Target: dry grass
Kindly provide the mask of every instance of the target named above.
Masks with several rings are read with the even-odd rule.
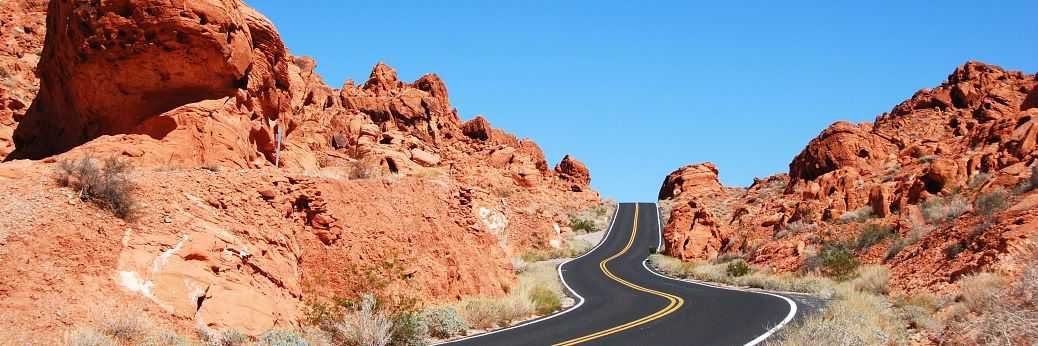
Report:
[[[869,265],[858,268],[858,277],[850,281],[851,286],[858,291],[878,295],[884,295],[888,293],[889,271],[887,268],[879,265]]]
[[[895,240],[889,248],[885,256],[885,260],[889,260],[893,258],[905,248],[914,244],[932,232],[935,228],[934,226],[926,224],[914,224],[905,237],[895,236]]]
[[[885,297],[859,291],[846,284],[837,285],[837,294],[824,310],[808,317],[804,320],[780,330],[771,344],[779,345],[882,345],[904,344],[908,334],[904,324]]]
[[[1005,280],[1001,277],[995,274],[989,273],[979,273],[964,277],[959,281],[960,293],[963,302],[973,311],[981,311],[997,303],[1001,298],[1002,290],[1006,285]]]
[[[968,202],[959,196],[952,196],[948,197],[932,197],[926,200],[922,205],[922,211],[927,222],[932,223],[937,223],[949,221],[954,219],[968,211],[970,207]]]
[[[856,280],[840,283],[814,275],[798,276],[787,274],[772,274],[764,270],[757,270],[745,276],[724,275],[721,264],[690,263],[660,255],[654,255],[649,258],[656,269],[672,276],[773,290],[818,293],[832,296],[832,300],[822,312],[812,315],[800,323],[783,328],[768,344],[787,345],[870,345],[903,344],[907,338],[906,324],[892,304],[883,296],[887,291],[888,274],[886,268],[879,266],[866,266],[859,268]]]
[[[578,238],[570,238],[565,241],[563,245],[558,248],[538,249],[528,251],[521,255],[521,259],[526,262],[536,262],[554,259],[571,258],[585,254],[595,246],[588,241]]]
[[[871,206],[866,206],[854,210],[846,212],[840,215],[839,220],[842,223],[857,223],[866,221],[873,218],[873,210]]]
[[[393,323],[392,319],[384,313],[376,309],[376,299],[370,295],[366,295],[362,298],[361,305],[361,309],[348,315],[341,321],[334,325],[334,330],[336,338],[344,344],[350,345],[371,346],[384,346],[389,344],[392,339]]]
[[[808,232],[812,232],[818,229],[818,225],[805,221],[799,220],[788,224],[776,233],[773,237],[775,239],[781,239],[786,237]]]
[[[1010,194],[1006,190],[1002,189],[997,189],[989,192],[980,194],[976,199],[974,203],[974,210],[981,216],[989,217],[998,212],[1008,207]]]
[[[654,254],[649,257],[649,264],[656,270],[673,277],[726,284],[731,285],[758,288],[767,290],[826,294],[832,291],[834,284],[832,280],[812,275],[774,274],[764,270],[752,270],[748,274],[740,275],[731,275],[728,271],[728,265],[735,261],[717,263],[695,262],[685,262],[669,256]]]
[[[481,329],[489,329],[506,326],[516,321],[524,320],[536,314],[548,314],[561,309],[561,299],[564,295],[562,284],[558,277],[555,265],[558,261],[546,261],[528,264],[527,270],[520,274],[517,285],[511,289],[507,296],[500,298],[472,297],[464,299],[456,305],[456,309],[462,316],[469,326]]]
[[[65,344],[69,346],[114,346],[118,344],[110,337],[90,328],[78,328],[71,331],[66,335]]]

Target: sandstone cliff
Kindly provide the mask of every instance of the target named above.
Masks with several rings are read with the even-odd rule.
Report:
[[[757,180],[748,188],[723,188],[717,179],[718,170],[710,163],[683,167],[665,178],[659,197],[673,207],[665,233],[667,253],[685,259],[712,259],[724,254],[746,256],[749,261],[783,271],[805,270],[824,243],[853,240],[867,228],[887,233],[880,244],[858,250],[857,257],[865,263],[880,263],[891,267],[891,285],[898,291],[954,289],[958,277],[982,270],[1017,270],[1002,260],[1013,254],[1024,239],[1033,239],[1038,231],[1038,195],[1031,188],[1038,152],[1038,76],[970,61],[956,69],[941,86],[922,90],[869,124],[833,123],[792,160],[787,173]]]

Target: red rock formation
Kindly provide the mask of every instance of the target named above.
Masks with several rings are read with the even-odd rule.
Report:
[[[572,183],[571,190],[578,192],[589,188],[590,180],[590,173],[586,166],[581,162],[573,158],[569,155],[566,155],[555,168],[555,172],[563,179]]]
[[[0,36],[0,161],[14,149],[13,132],[18,122],[23,118],[39,87],[39,81],[35,74],[34,68],[39,60],[43,45],[43,32],[45,32],[45,21],[46,1],[13,0],[0,3],[0,29],[4,34]]]
[[[241,86],[252,92],[264,92],[259,98],[279,98],[276,87],[286,85],[287,53],[269,21],[234,0],[209,0],[177,4],[165,1],[106,2],[76,1],[50,2],[47,31],[63,33],[47,36],[40,64],[41,92],[15,134],[17,150],[12,156],[16,158],[36,158],[63,151],[101,135],[134,132],[145,120],[189,103],[234,96]],[[279,112],[275,100],[267,100],[254,109],[266,120],[276,120]],[[147,132],[154,137],[163,137],[165,132]]]
[[[298,325],[307,300],[356,295],[370,288],[345,268],[380,264],[391,259],[400,264],[409,280],[391,280],[386,290],[432,303],[451,301],[467,295],[501,295],[514,283],[510,257],[560,240],[555,228],[573,212],[599,202],[585,165],[568,156],[552,172],[541,149],[532,140],[516,138],[479,117],[462,125],[448,98],[447,86],[436,75],[428,74],[411,83],[400,81],[392,68],[379,62],[364,85],[332,89],[315,72],[314,59],[290,56],[272,22],[237,0],[102,2],[97,1],[0,1],[0,25],[18,26],[36,40],[5,36],[0,67],[10,66],[23,79],[36,63],[30,52],[43,41],[42,8],[48,7],[47,36],[39,65],[41,90],[32,103],[34,81],[19,81],[11,88],[0,87],[0,158],[10,148],[6,139],[14,126],[15,149],[0,169],[0,274],[19,279],[0,282],[0,310],[20,313],[0,315],[0,324],[51,337],[90,318],[90,308],[101,302],[144,306],[158,318],[188,329],[198,323],[256,334],[271,329]],[[56,161],[86,156],[123,158],[137,168],[134,177],[144,209],[132,222],[120,221],[78,200],[73,191],[55,186],[50,177]],[[59,315],[39,300],[67,302]],[[401,273],[378,272],[397,279]]]
[[[835,123],[810,142],[791,162],[788,183],[784,175],[757,181],[748,189],[720,188],[713,166],[685,167],[669,175],[661,188],[660,199],[673,199],[674,209],[666,229],[667,250],[673,255],[686,259],[709,259],[723,253],[740,254],[755,262],[782,271],[797,270],[803,260],[817,252],[823,242],[853,238],[869,223],[889,225],[902,237],[924,227],[923,203],[934,198],[958,199],[967,205],[979,195],[998,189],[1012,190],[1030,175],[1030,167],[1038,165],[1038,111],[1034,105],[1038,77],[976,62],[969,62],[957,68],[940,87],[921,90],[870,124]],[[892,287],[898,291],[951,289],[955,280],[967,273],[994,268],[1022,240],[1035,238],[1037,210],[1028,204],[1035,192],[1010,197],[1009,205],[1016,205],[989,218],[968,210],[954,220],[929,226],[936,229],[897,255],[885,256],[890,241],[857,255],[865,263],[882,263],[892,267]],[[954,257],[946,256],[943,249],[958,243],[965,250]],[[987,225],[979,235],[973,231]]]
[[[720,191],[722,187],[718,179],[718,170],[714,164],[708,162],[699,164],[685,166],[669,174],[664,181],[659,193],[659,199],[669,199],[686,192],[690,192],[697,195],[703,193]]]

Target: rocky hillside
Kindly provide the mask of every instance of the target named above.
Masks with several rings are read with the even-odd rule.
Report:
[[[0,181],[0,277],[0,318],[0,329],[16,330],[48,340],[85,320],[100,305],[139,306],[158,320],[183,328],[199,324],[257,334],[270,329],[298,327],[308,301],[361,294],[374,286],[427,302],[451,301],[467,295],[503,295],[515,281],[510,259],[527,250],[563,246],[570,214],[600,202],[585,165],[568,156],[553,168],[537,144],[492,127],[483,116],[463,122],[451,105],[446,84],[432,73],[411,82],[401,81],[392,68],[379,62],[367,80],[332,89],[316,73],[314,59],[291,55],[271,22],[239,0],[165,1],[66,1],[14,0],[1,2],[0,101]],[[109,159],[130,164],[125,173],[130,186],[125,219],[83,199],[85,189],[63,185],[55,177],[62,168]]]
[[[667,176],[658,197],[673,208],[666,226],[666,252],[681,259],[711,259],[726,255],[744,256],[753,263],[786,272],[812,270],[817,266],[817,253],[828,244],[850,244],[860,262],[888,265],[891,269],[891,286],[896,291],[955,289],[958,277],[983,270],[1017,271],[1009,259],[1023,242],[1038,235],[1038,170],[1038,149],[1038,76],[971,61],[957,68],[941,86],[922,90],[870,123],[836,122],[809,143],[789,164],[789,173],[756,180],[749,188],[724,188],[718,181],[718,169],[710,163],[686,166]]]

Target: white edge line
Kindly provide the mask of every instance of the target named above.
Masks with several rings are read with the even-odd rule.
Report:
[[[765,340],[787,324],[793,319],[797,312],[797,306],[794,301],[781,295],[757,290],[747,290],[736,288],[704,284],[699,282],[683,280],[661,274],[649,268],[647,264],[648,258],[642,261],[643,267],[649,272],[655,275],[666,279],[720,289],[753,293],[762,294],[780,298],[786,301],[790,307],[790,311],[784,319],[778,324],[756,338],[746,343],[744,346],[751,346],[756,345]],[[658,227],[659,240],[662,242],[662,227]],[[661,224],[658,205],[657,202],[657,217],[658,225]]]
[[[448,344],[485,336],[527,326],[549,320],[575,310],[585,303],[585,299],[568,285],[562,273],[562,268],[564,265],[588,255],[592,253],[605,243],[612,231],[615,221],[620,209],[621,204],[618,202],[615,207],[614,214],[606,231],[606,233],[596,246],[584,254],[566,261],[557,266],[557,272],[562,282],[566,289],[579,299],[578,303],[562,311],[505,328],[473,335],[458,339],[434,343],[432,345],[437,345]]]

